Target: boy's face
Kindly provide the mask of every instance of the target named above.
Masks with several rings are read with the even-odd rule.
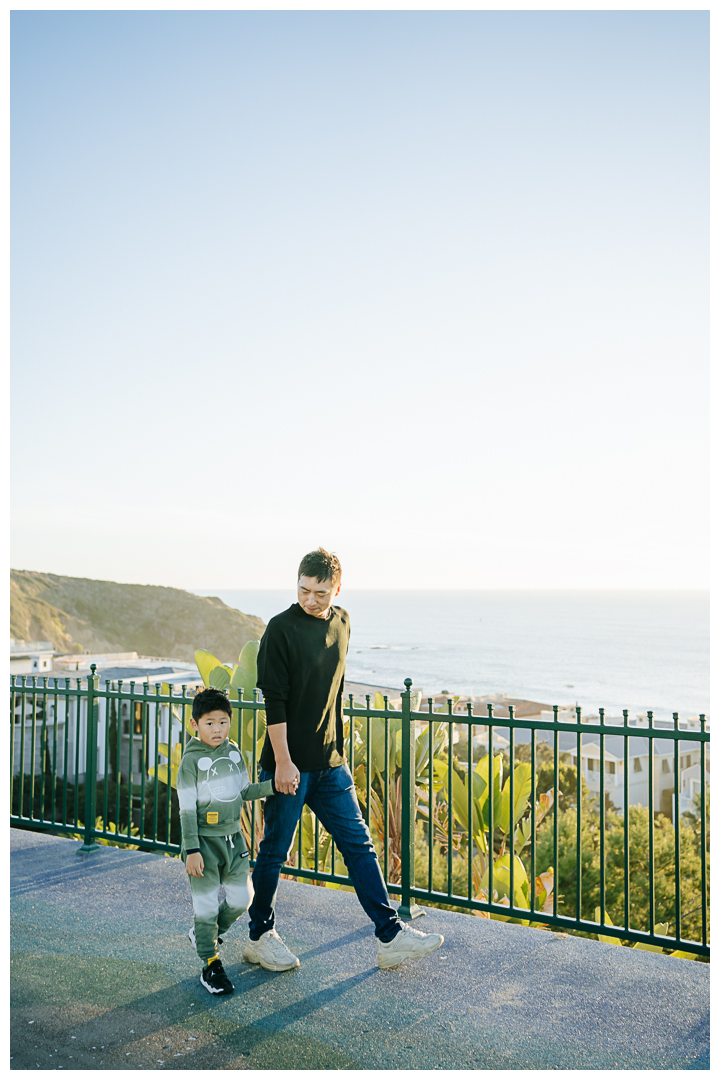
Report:
[[[217,709],[205,714],[199,720],[191,719],[191,725],[195,730],[200,741],[211,747],[217,747],[228,737],[230,729],[230,716],[222,710]]]
[[[333,585],[332,581],[328,579],[321,581],[315,578],[301,576],[298,582],[298,602],[306,613],[319,618],[328,618],[330,606],[339,593],[341,585],[339,580]]]

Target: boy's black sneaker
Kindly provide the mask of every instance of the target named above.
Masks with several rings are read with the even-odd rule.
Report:
[[[226,974],[220,960],[216,959],[203,969],[200,979],[201,984],[210,994],[223,995],[232,994],[234,991],[234,986]]]

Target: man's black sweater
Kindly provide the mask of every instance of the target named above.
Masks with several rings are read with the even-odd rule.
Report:
[[[350,633],[349,616],[342,608],[333,606],[327,619],[309,615],[297,603],[270,620],[263,636],[258,655],[258,683],[265,700],[267,725],[287,722],[287,741],[291,759],[301,772],[314,771],[340,765],[344,762],[342,703],[345,665]],[[275,759],[270,737],[266,736],[260,760],[261,766],[269,772],[275,772]]]

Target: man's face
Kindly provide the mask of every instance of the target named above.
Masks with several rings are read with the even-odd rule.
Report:
[[[196,730],[197,736],[202,742],[211,747],[217,747],[228,737],[230,728],[230,718],[227,713],[222,710],[215,710],[205,714],[196,721],[192,719],[191,724]]]
[[[328,618],[330,606],[339,593],[341,586],[339,580],[334,586],[329,578],[323,581],[311,577],[301,576],[298,582],[298,601],[300,605],[307,614],[323,619]]]

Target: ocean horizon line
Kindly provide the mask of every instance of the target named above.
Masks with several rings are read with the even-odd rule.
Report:
[[[409,587],[402,588],[394,587],[377,587],[367,588],[343,585],[343,591],[357,593],[361,592],[404,593],[430,592],[435,593],[453,593],[457,594],[517,592],[532,593],[708,593],[712,592],[710,586],[702,587],[555,587],[485,587],[479,588]],[[251,593],[256,592],[295,592],[295,584],[291,585],[253,587],[233,586],[221,586],[186,589],[196,595],[204,595],[218,591]]]

